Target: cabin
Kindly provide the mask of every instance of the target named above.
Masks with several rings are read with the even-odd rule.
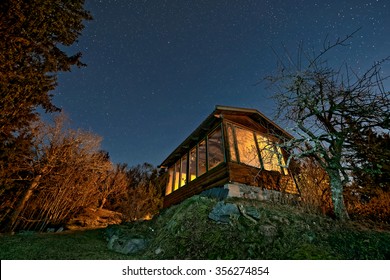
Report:
[[[292,139],[293,137],[257,110],[253,109],[222,106],[216,106],[214,111],[163,161],[160,167],[167,172],[168,177],[165,191],[164,208],[178,203],[191,196],[212,190],[231,196],[237,196],[263,199],[278,194],[299,195],[299,190],[290,171],[286,166],[287,153],[278,145],[284,139]]]

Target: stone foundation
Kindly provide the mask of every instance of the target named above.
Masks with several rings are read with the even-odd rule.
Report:
[[[238,197],[242,198],[253,199],[263,201],[265,200],[270,201],[275,201],[285,203],[297,203],[299,200],[299,196],[294,194],[284,193],[278,191],[265,189],[263,188],[251,186],[243,184],[235,183],[229,183],[224,185],[224,189],[228,190],[227,197]]]

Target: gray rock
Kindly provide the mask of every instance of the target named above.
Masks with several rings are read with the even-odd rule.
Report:
[[[217,222],[224,223],[228,223],[230,222],[230,218],[236,216],[236,217],[240,215],[240,212],[238,208],[235,204],[231,204],[231,203],[224,204],[224,202],[218,202],[209,214],[208,217],[213,220]]]
[[[142,238],[121,238],[114,234],[115,235],[112,235],[108,243],[108,249],[112,250],[119,253],[126,254],[131,254],[136,253],[146,248],[147,242],[148,241]]]

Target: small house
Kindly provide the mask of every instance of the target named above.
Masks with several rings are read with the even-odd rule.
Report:
[[[285,163],[287,156],[285,151],[278,144],[284,139],[292,139],[292,136],[257,110],[252,109],[221,106],[217,106],[213,112],[163,161],[160,167],[166,170],[168,176],[164,200],[164,207],[176,204],[191,196],[208,190],[217,188],[230,196],[242,196],[252,198],[262,198],[279,193],[295,195],[299,192],[291,172],[286,167]]]

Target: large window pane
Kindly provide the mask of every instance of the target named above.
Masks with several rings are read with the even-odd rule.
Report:
[[[278,145],[277,148],[278,154],[280,162],[280,163],[282,166],[286,166],[286,163],[281,149]],[[288,171],[287,168],[282,167],[284,168],[282,168],[284,175],[288,175]]]
[[[222,141],[222,136],[221,127],[219,127],[211,133],[208,138],[208,152],[209,170],[216,166],[220,163],[224,161],[224,157]]]
[[[227,128],[228,141],[230,157],[230,161],[237,161],[237,159],[235,147],[234,136],[233,127],[232,125],[228,125]]]
[[[179,186],[180,182],[180,159],[177,163],[176,161],[175,167],[174,186],[174,190],[177,190],[178,189],[180,185]]]
[[[198,148],[198,176],[200,176],[206,172],[207,171],[206,160],[206,141],[204,140],[200,142]]]
[[[266,170],[272,171],[271,170],[277,171],[281,171],[278,161],[278,156],[274,145],[271,140],[264,136],[260,134],[256,134],[258,143],[265,171]]]
[[[181,164],[181,171],[180,187],[181,187],[187,184],[187,155],[185,155],[182,157]]]
[[[172,167],[168,169],[169,179],[166,187],[166,191],[165,194],[167,195],[171,193],[172,192],[172,188],[174,179],[174,168],[172,165]]]
[[[236,136],[238,151],[240,162],[248,165],[260,168],[260,163],[258,155],[258,153],[254,136],[254,132],[237,127],[236,128]]]
[[[196,147],[195,147],[190,151],[189,160],[189,181],[191,181],[195,179],[196,177]]]

